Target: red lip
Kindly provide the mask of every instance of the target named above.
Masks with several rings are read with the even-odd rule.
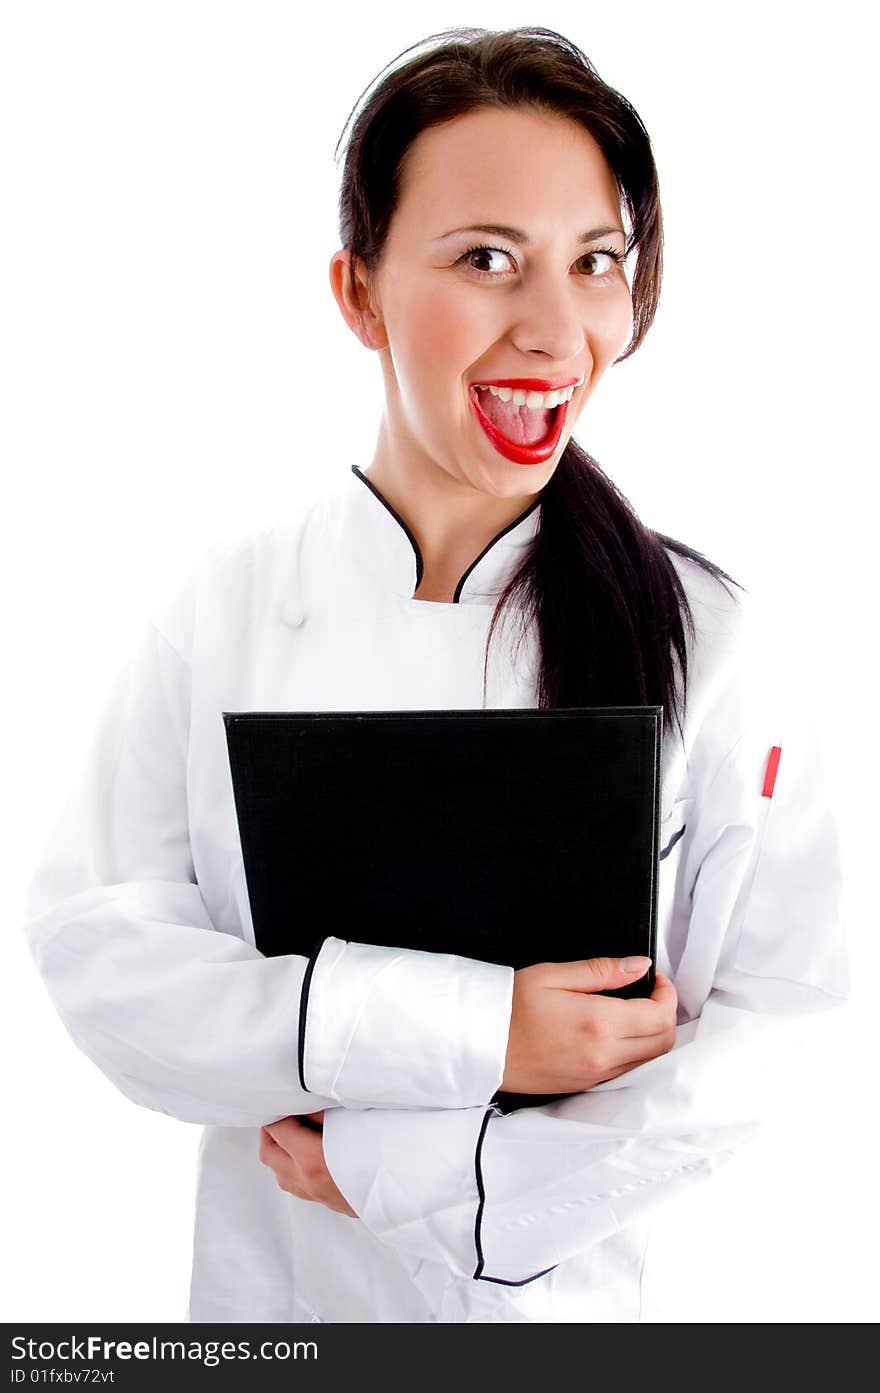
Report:
[[[469,397],[479,424],[496,450],[507,459],[522,465],[533,465],[546,462],[558,447],[564,427],[569,403],[563,402],[553,409],[550,430],[543,440],[531,446],[515,444],[501,433],[483,412],[479,404],[479,394],[476,386],[472,384],[469,389]]]
[[[472,385],[503,387],[532,391],[548,392],[558,390],[577,385],[582,379],[558,379],[552,380],[532,378],[480,380]]]

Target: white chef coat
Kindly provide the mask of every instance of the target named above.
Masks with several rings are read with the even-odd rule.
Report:
[[[760,606],[738,590],[733,595],[693,562],[673,556],[696,617],[683,742],[670,719],[664,723],[657,965],[674,980],[680,998],[675,1049],[574,1098],[504,1116],[490,1101],[502,1082],[514,972],[466,958],[368,946],[327,935],[310,963],[300,956],[264,957],[255,949],[221,716],[222,711],[424,709],[536,706],[536,646],[511,620],[495,633],[484,701],[482,656],[495,600],[537,530],[539,502],[495,537],[461,579],[454,603],[415,600],[422,565],[414,537],[365,474],[353,467],[284,524],[207,548],[157,606],[108,696],[80,775],[56,819],[29,891],[25,934],[53,1002],[74,1041],[132,1101],[202,1126],[189,1321],[370,1322],[636,1321],[643,1308],[640,1288],[650,1208],[708,1174],[752,1135],[793,1051],[796,1026],[847,996],[838,837],[824,794],[819,746],[800,694],[786,698],[780,662],[761,637]],[[258,1156],[259,1128],[282,1117],[323,1109],[326,1163],[359,1219],[286,1194]],[[771,797],[763,784],[773,746],[782,751]]]

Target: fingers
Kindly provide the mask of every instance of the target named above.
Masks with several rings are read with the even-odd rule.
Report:
[[[276,1181],[282,1190],[300,1199],[323,1204],[329,1208],[354,1218],[358,1216],[337,1186],[326,1165],[320,1129],[314,1132],[293,1117],[260,1128],[259,1160],[274,1172]],[[277,1133],[283,1140],[276,1140]]]
[[[542,985],[588,994],[610,990],[634,983],[646,975],[652,960],[647,957],[618,958],[601,957],[573,962],[536,964],[535,968],[520,970],[526,973],[538,971]],[[670,979],[658,969],[655,973],[655,987],[649,1000],[667,1004],[674,1000],[677,1004],[677,995]]]
[[[546,971],[550,983],[570,990],[591,993],[622,986],[643,977],[650,967],[651,959],[643,956],[628,958],[601,957],[564,963],[539,965]]]
[[[299,1129],[295,1117],[286,1117],[265,1126],[262,1130],[279,1145],[288,1150],[284,1145],[285,1138],[291,1145],[297,1136]]]
[[[602,1078],[611,1077],[611,1071],[622,1067],[630,1067],[668,1052],[674,1047],[676,1036],[674,1024],[664,1019],[660,1029],[631,1036],[620,1035],[614,1028],[606,1023],[592,1030],[582,1057],[584,1068],[594,1076],[600,1073]]]
[[[600,1074],[603,1081],[629,1071],[641,1064],[667,1053],[674,1048],[676,1037],[674,1025],[654,1033],[631,1037],[619,1037],[595,1048],[591,1053],[591,1068]]]
[[[265,1126],[260,1129],[259,1152],[259,1158],[262,1163],[268,1166],[273,1166],[283,1161],[289,1162],[290,1158],[288,1153],[283,1149]]]
[[[671,1050],[675,1046],[676,1034],[674,1026],[652,1034],[625,1038],[618,1041],[619,1056],[622,1061],[631,1064],[647,1061]]]
[[[319,1135],[300,1125],[295,1118],[287,1118],[261,1128],[259,1154],[260,1161],[275,1170],[277,1177],[285,1177],[285,1187],[296,1193],[305,1194],[309,1181],[324,1170],[322,1139]]]
[[[677,992],[672,980],[658,969],[655,973],[655,987],[650,1000],[677,1008],[678,1000]]]
[[[308,1156],[314,1149],[315,1145],[322,1146],[319,1134],[321,1130],[313,1125],[304,1125],[299,1117],[290,1116],[267,1125],[262,1130],[284,1150],[288,1156]]]
[[[675,1026],[676,1021],[677,993],[670,979],[657,971],[654,993],[648,998],[625,998],[611,997],[601,998],[585,997],[583,1004],[585,1017],[590,1020],[603,1021],[615,1036],[622,1039],[650,1036]]]
[[[629,999],[609,998],[602,1001],[601,1009],[595,1009],[589,1013],[605,1023],[610,1031],[618,1038],[629,1038],[653,1034],[663,1028],[671,1014],[667,1005],[648,998]]]

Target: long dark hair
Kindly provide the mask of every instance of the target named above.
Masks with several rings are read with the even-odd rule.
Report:
[[[633,331],[620,363],[638,348],[653,321],[661,288],[663,233],[657,173],[647,131],[631,103],[601,79],[585,53],[555,30],[529,26],[503,31],[459,27],[432,35],[400,53],[356,102],[340,138],[349,130],[339,196],[339,229],[342,246],[348,250],[352,290],[359,303],[353,260],[360,257],[369,278],[379,264],[399,197],[404,159],[412,142],[424,129],[480,108],[527,108],[561,115],[580,123],[597,142],[616,179],[629,227],[626,253],[638,252],[632,287]],[[502,610],[518,598],[525,631],[534,622],[539,640],[538,705],[544,707],[608,705],[661,705],[682,727],[688,668],[685,623],[694,639],[694,618],[670,551],[697,563],[722,583],[740,584],[700,553],[643,525],[628,501],[592,457],[571,438],[541,495],[540,524],[524,559],[498,599],[489,632],[486,654]],[[675,658],[680,665],[681,689],[677,686]]]

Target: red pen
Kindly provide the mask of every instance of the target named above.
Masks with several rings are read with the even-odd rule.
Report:
[[[766,768],[762,796],[771,797],[775,783],[781,752],[781,747],[777,746],[773,746],[770,751]]]

